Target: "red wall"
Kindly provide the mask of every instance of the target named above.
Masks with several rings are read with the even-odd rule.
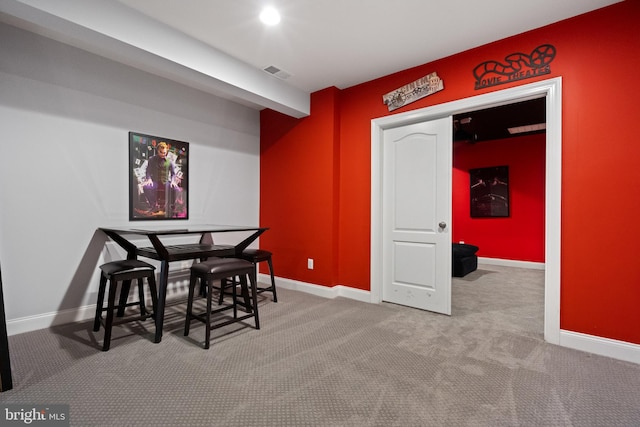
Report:
[[[454,143],[452,189],[452,241],[457,242],[461,240],[479,247],[478,255],[484,257],[537,262],[544,262],[545,231],[544,226],[545,200],[545,134],[539,134],[472,144],[461,142]],[[505,218],[470,218],[470,169],[504,165],[509,166],[510,216]]]
[[[261,154],[260,167],[261,193],[260,222],[271,229],[261,239],[261,245],[278,254],[274,258],[274,268],[278,276],[316,284],[335,284],[335,271],[337,232],[336,226],[338,169],[339,160],[337,146],[338,119],[337,106],[339,92],[335,87],[311,94],[311,116],[299,120],[268,110],[261,111]],[[307,270],[307,258],[314,259],[314,270]],[[265,267],[261,265],[261,271],[265,272]]]
[[[444,81],[444,90],[403,107],[394,113],[425,107],[539,80],[563,76],[562,163],[561,329],[568,330],[640,344],[640,270],[637,266],[637,243],[640,232],[639,212],[640,150],[635,128],[638,112],[638,71],[640,67],[640,39],[637,28],[640,17],[640,2],[628,0],[599,10],[340,91],[333,88],[312,95],[312,116],[294,122],[266,110],[262,115],[261,224],[273,228],[261,239],[262,245],[277,251],[276,266],[278,276],[329,286],[338,284],[368,290],[370,285],[370,169],[371,119],[390,115],[382,101],[382,95],[435,71]],[[501,60],[513,52],[529,52],[543,44],[553,44],[557,51],[550,74],[480,90],[474,90],[473,67],[487,60]],[[315,255],[317,270],[306,270],[306,257]]]

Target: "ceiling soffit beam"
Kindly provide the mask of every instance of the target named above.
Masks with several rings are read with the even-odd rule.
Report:
[[[0,19],[10,24],[125,64],[215,95],[257,108],[269,108],[299,119],[310,114],[310,95],[266,73],[186,35],[162,24],[116,1],[102,0],[0,0]]]

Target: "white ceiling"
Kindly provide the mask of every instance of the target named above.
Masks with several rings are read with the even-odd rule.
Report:
[[[258,69],[273,65],[291,74],[286,83],[310,93],[331,86],[344,88],[428,62],[615,3],[620,0],[545,0],[525,1],[503,0],[199,0],[118,0],[118,1],[190,36],[206,43]],[[265,27],[258,18],[261,7],[267,4],[276,5],[283,17],[278,27]],[[540,41],[553,43],[553,39]]]
[[[445,57],[475,47],[615,3],[621,0],[544,0],[526,1],[504,0],[165,0],[0,0],[0,21],[22,28],[209,93],[258,109],[269,108],[298,118],[310,114],[310,93],[332,86],[342,89]],[[257,19],[261,9],[268,2],[280,10],[283,19],[278,27],[266,27]],[[274,66],[290,74],[288,79],[282,80],[262,71],[266,66]],[[540,40],[552,44],[554,40]]]

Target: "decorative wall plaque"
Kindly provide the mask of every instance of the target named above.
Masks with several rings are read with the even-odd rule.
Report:
[[[435,71],[426,76],[406,85],[384,95],[383,96],[383,102],[388,106],[388,110],[392,111],[405,105],[444,89],[442,78],[441,80]]]
[[[544,44],[535,48],[530,55],[522,53],[514,53],[505,57],[505,63],[491,60],[482,63],[475,67],[473,71],[475,79],[475,90],[486,88],[519,80],[526,79],[550,73],[551,71],[550,64],[556,56],[556,50],[554,46],[548,44]]]

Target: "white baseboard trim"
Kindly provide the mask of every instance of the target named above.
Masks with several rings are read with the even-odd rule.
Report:
[[[91,304],[81,307],[14,319],[7,321],[7,334],[10,336],[69,323],[90,320],[95,316],[96,304]],[[343,286],[329,287],[276,277],[277,287],[295,290],[331,299],[341,296],[351,299],[364,302],[371,302],[370,292]],[[188,281],[171,284],[167,291],[170,298],[177,297],[186,297],[188,290]],[[270,284],[270,275],[260,273],[257,280],[262,284]]]
[[[490,258],[478,257],[478,264],[495,265],[522,268],[534,269],[545,270],[545,263],[525,261],[511,260],[495,258]]]
[[[291,290],[295,290],[331,299],[338,297],[343,297],[363,302],[371,302],[370,292],[368,291],[352,288],[340,285],[329,287],[283,278],[276,277],[276,286]],[[262,282],[268,283],[268,275],[259,274],[259,282],[264,283]]]
[[[91,304],[73,309],[69,309],[32,316],[28,316],[7,321],[7,335],[10,336],[65,324],[93,319],[95,315],[96,304]],[[175,282],[167,290],[167,298],[182,297],[186,298],[188,294],[188,282]]]
[[[559,345],[565,347],[629,362],[640,364],[640,345],[617,340],[599,337],[565,330],[560,330],[560,340]]]
[[[559,344],[561,346],[633,363],[640,364],[640,345],[616,340],[569,331],[561,330]],[[7,321],[7,331],[9,336],[68,323],[92,319],[95,314],[95,304],[91,304],[82,307],[20,318]],[[283,278],[276,277],[276,286],[282,288],[299,291],[330,299],[342,297],[362,302],[371,303],[371,295],[369,291],[352,288],[340,285],[329,287]],[[177,286],[168,290],[171,297],[180,296],[186,296],[186,286]],[[269,283],[270,279],[268,275],[258,274],[259,283]]]
[[[90,319],[95,315],[96,305],[94,304],[77,308],[24,317],[7,321],[7,335],[10,336],[42,329],[51,328],[49,327]]]

